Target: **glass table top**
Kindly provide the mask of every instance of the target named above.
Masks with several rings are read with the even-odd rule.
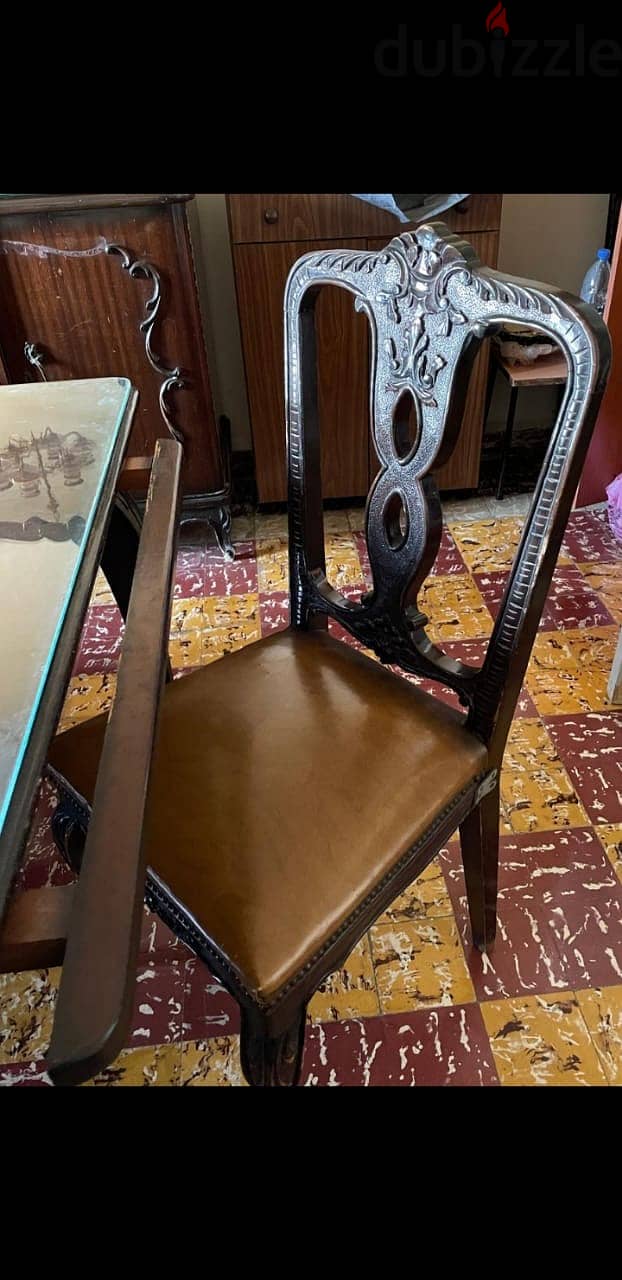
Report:
[[[131,384],[123,378],[103,378],[79,381],[0,386],[0,835],[34,724],[46,677],[63,629],[63,623],[131,392]]]

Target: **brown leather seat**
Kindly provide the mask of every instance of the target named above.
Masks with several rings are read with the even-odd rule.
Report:
[[[145,831],[148,863],[238,968],[251,989],[268,1000],[300,969],[465,785],[487,767],[487,749],[463,728],[461,715],[323,631],[280,633],[166,686]],[[56,737],[49,760],[90,802],[107,717],[99,717]]]

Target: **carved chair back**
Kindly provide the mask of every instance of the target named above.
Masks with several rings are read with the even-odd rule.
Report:
[[[500,761],[609,370],[611,348],[607,328],[594,310],[573,297],[543,284],[514,278],[481,266],[471,246],[437,221],[397,237],[381,252],[334,250],[306,254],[292,267],[285,292],[285,366],[288,461],[291,607],[293,628],[326,626],[330,615],[384,661],[452,687],[468,711],[468,725],[489,747],[491,762]],[[566,389],[483,665],[475,669],[447,656],[426,636],[426,616],[418,609],[417,596],[438,552],[442,528],[441,508],[432,472],[450,457],[459,433],[472,363],[481,343],[507,321],[523,323],[554,338],[569,363]],[[349,601],[327,581],[324,554],[314,310],[319,291],[323,285],[341,286],[354,294],[354,307],[368,316],[371,334],[370,420],[380,468],[366,501],[366,536],[374,587],[358,601]],[[399,427],[405,393],[413,398],[417,426],[411,449],[405,453]]]

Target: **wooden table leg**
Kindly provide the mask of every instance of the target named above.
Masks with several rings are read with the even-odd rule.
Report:
[[[502,448],[502,457],[498,479],[496,497],[498,501],[502,500],[504,479],[507,463],[512,443],[512,439],[518,393],[518,388],[512,387],[510,393],[510,398]]]

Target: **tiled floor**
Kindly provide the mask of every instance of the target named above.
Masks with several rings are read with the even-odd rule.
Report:
[[[503,774],[499,932],[493,955],[484,958],[471,948],[459,848],[454,839],[416,884],[398,899],[313,999],[302,1074],[305,1085],[605,1085],[622,1083],[622,711],[606,704],[606,681],[622,611],[622,549],[611,537],[603,511],[573,513],[508,743]],[[236,1005],[197,959],[145,911],[133,1024],[126,1051],[94,1084],[241,1085]],[[172,624],[171,658],[178,672],[211,661],[288,623],[286,518],[265,515],[235,521],[236,562],[226,566],[209,542],[180,552]],[[423,605],[436,640],[467,662],[480,663],[525,516],[523,504],[503,504],[501,520],[490,499],[482,508],[447,506],[448,526]],[[0,1084],[46,1084],[43,1065],[59,974],[54,970],[0,977]],[[63,728],[110,705],[121,636],[120,618],[101,578],[91,604],[62,719]],[[369,575],[360,511],[326,513],[329,576],[336,586],[356,593]],[[44,788],[20,879],[24,887],[63,883],[72,878],[53,850],[48,823],[55,796]]]

